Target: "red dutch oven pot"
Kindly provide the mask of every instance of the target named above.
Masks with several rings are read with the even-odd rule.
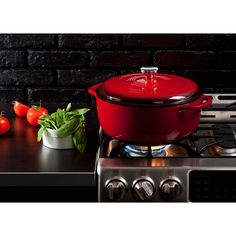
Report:
[[[192,81],[186,78],[175,75],[157,73],[158,67],[141,67],[141,73],[130,74],[113,77],[102,83],[96,84],[89,88],[89,93],[96,97],[98,117],[100,124],[104,132],[110,137],[130,143],[142,145],[155,145],[169,143],[186,137],[195,131],[200,120],[200,115],[201,109],[211,105],[212,101],[211,97],[203,95],[198,86]]]

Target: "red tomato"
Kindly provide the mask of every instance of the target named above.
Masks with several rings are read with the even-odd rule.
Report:
[[[0,135],[7,133],[10,129],[10,124],[9,120],[5,117],[1,115],[0,116]]]
[[[27,111],[31,108],[17,101],[14,102],[14,108],[13,106],[14,112],[15,112],[17,116],[21,117],[25,117],[27,113]]]
[[[42,115],[48,114],[48,110],[46,108],[33,106],[33,107],[28,110],[27,115],[27,119],[28,123],[34,126],[39,126],[38,121]]]

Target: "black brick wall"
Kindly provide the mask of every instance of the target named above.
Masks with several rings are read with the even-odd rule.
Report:
[[[85,104],[90,104],[92,100],[90,95],[87,92],[87,88],[91,85],[98,82],[103,81],[112,76],[119,74],[139,71],[140,66],[151,65],[155,65],[160,68],[160,72],[173,73],[185,76],[197,82],[205,91],[227,91],[236,92],[236,34],[0,34],[0,102],[10,102],[17,99],[24,102],[37,103],[40,99],[44,102],[66,102],[70,101]]]

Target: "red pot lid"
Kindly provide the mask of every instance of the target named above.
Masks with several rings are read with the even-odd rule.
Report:
[[[158,67],[141,67],[141,73],[130,74],[113,77],[104,82],[98,89],[97,92],[98,96],[101,98],[114,103],[120,103],[130,105],[153,105],[157,106],[170,105],[174,105],[183,104],[195,100],[201,96],[201,92],[198,86],[192,81],[186,78],[180,76],[168,74],[157,73]]]

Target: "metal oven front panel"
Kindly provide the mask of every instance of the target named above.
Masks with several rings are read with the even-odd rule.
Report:
[[[199,158],[195,159],[191,158],[185,158],[181,159],[161,159],[156,160],[156,166],[151,167],[150,164],[145,167],[145,161],[135,162],[133,166],[127,166],[124,160],[109,160],[109,169],[106,160],[100,160],[98,167],[99,201],[118,201],[129,202],[140,201],[161,202],[165,201],[176,202],[236,202],[236,160],[233,158],[215,159],[213,166],[210,158]],[[111,187],[112,181],[118,181],[118,184],[115,189],[115,194]],[[123,182],[125,187],[125,188],[118,189]],[[162,164],[162,166],[157,167],[157,163]]]

